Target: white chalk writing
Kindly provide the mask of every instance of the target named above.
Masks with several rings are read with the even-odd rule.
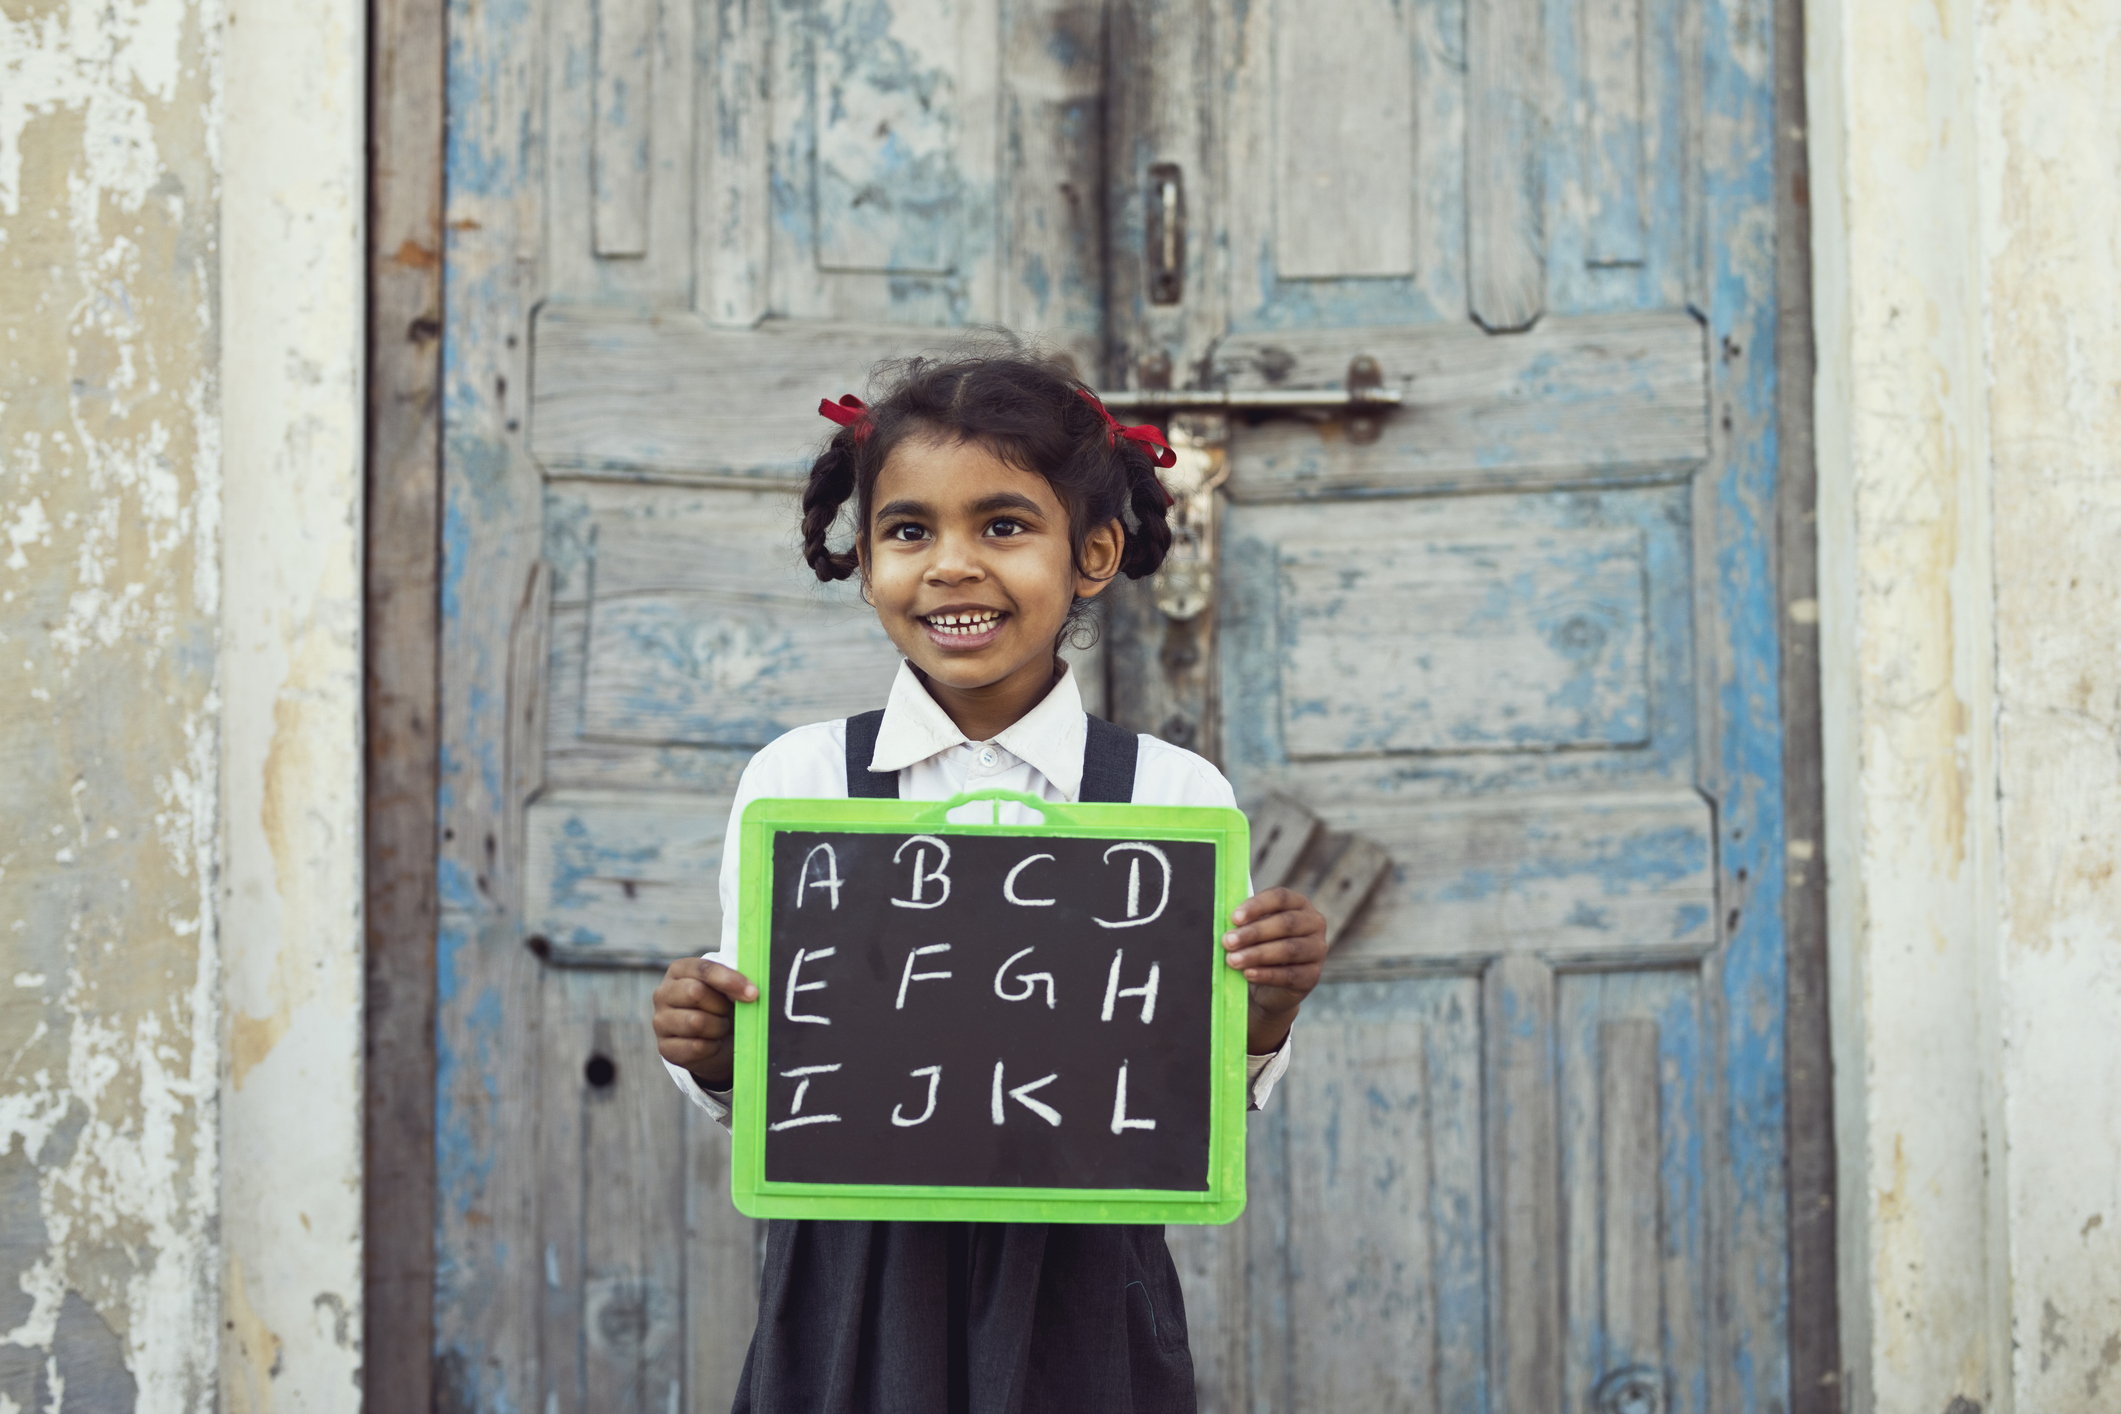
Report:
[[[826,948],[808,951],[798,948],[789,968],[784,1005],[784,1017],[791,1022],[831,1025],[830,1018],[818,1015],[796,1013],[795,1007],[798,993],[827,988],[828,983],[824,981],[800,983],[798,979],[805,961],[818,961],[835,956],[836,948]]]
[[[917,959],[924,955],[949,952],[952,945],[944,943],[916,947],[909,952],[902,973],[895,1009],[904,1009],[909,985],[912,981],[946,980],[954,975],[949,971],[915,972],[913,968]]]
[[[996,996],[1006,1001],[1024,1001],[1035,993],[1038,983],[1044,982],[1048,1010],[1056,1006],[1055,985],[1052,974],[1045,972],[1019,974],[1013,980],[1022,984],[1021,990],[1013,992],[1003,990],[1003,982],[1011,967],[1020,959],[1032,952],[1035,948],[1027,947],[1010,956],[995,973],[994,990]]]
[[[931,835],[914,835],[904,841],[894,853],[893,862],[899,863],[907,848],[918,845],[913,866],[910,898],[893,897],[891,901],[895,906],[928,909],[941,906],[950,897],[951,881],[946,873],[951,857],[950,846],[943,840]],[[941,894],[930,902],[924,898],[925,885],[932,882],[941,884]],[[940,860],[933,871],[927,869],[928,846],[934,846]]]
[[[770,1125],[770,1129],[776,1132],[791,1128],[817,1124],[841,1122],[841,1116],[834,1114],[802,1115],[802,1106],[813,1075],[833,1073],[841,1069],[841,1063],[833,1063],[798,1067],[780,1072],[784,1078],[796,1078],[799,1082],[791,1104],[790,1117]]]
[[[1105,851],[1103,858],[1109,863],[1116,852],[1129,851],[1154,858],[1162,868],[1161,893],[1154,910],[1144,916],[1140,916],[1140,858],[1130,860],[1130,869],[1126,920],[1115,921],[1098,918],[1094,920],[1102,927],[1113,928],[1142,926],[1154,921],[1162,915],[1170,899],[1172,880],[1172,865],[1164,850],[1145,842],[1127,842],[1113,845]]]

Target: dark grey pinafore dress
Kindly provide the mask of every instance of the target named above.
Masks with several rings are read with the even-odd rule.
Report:
[[[1160,1226],[915,1223],[864,1221],[770,1220],[758,1318],[732,1414],[1192,1414],[1195,1404],[1192,1366],[1178,1277]],[[1082,801],[1131,802],[1139,743],[1133,735],[1092,716],[1086,746]],[[868,771],[883,713],[850,717],[846,738],[850,797],[897,798],[897,774]]]

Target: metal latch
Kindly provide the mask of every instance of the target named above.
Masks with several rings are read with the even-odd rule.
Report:
[[[1373,357],[1361,354],[1351,361],[1342,388],[1144,389],[1104,392],[1098,395],[1108,408],[1138,410],[1215,410],[1346,413],[1348,441],[1360,443],[1374,442],[1381,433],[1382,415],[1405,402],[1402,389],[1384,387],[1381,367]]]
[[[1215,493],[1227,478],[1224,419],[1211,416],[1179,416],[1172,420],[1169,439],[1177,460],[1160,478],[1175,501],[1166,514],[1173,536],[1162,566],[1151,577],[1151,592],[1157,607],[1167,618],[1184,623],[1197,617],[1212,603],[1215,587],[1218,499]]]

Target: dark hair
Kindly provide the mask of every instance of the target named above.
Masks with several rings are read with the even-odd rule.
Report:
[[[854,502],[856,540],[866,537],[876,478],[895,448],[921,438],[977,443],[1011,466],[1045,477],[1067,510],[1074,563],[1081,569],[1083,548],[1092,529],[1119,520],[1125,535],[1118,571],[1138,580],[1159,568],[1172,541],[1164,497],[1150,454],[1135,441],[1116,438],[1082,384],[1053,364],[1017,349],[933,359],[915,358],[881,368],[886,389],[861,422],[839,429],[814,462],[803,496],[803,554],[820,581],[844,580],[860,568],[854,546],[834,551],[827,540],[849,499]]]

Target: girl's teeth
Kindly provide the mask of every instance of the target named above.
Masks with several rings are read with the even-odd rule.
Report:
[[[947,634],[958,636],[974,635],[985,632],[999,622],[1001,616],[997,611],[979,614],[954,614],[930,616],[926,621],[934,628]]]

